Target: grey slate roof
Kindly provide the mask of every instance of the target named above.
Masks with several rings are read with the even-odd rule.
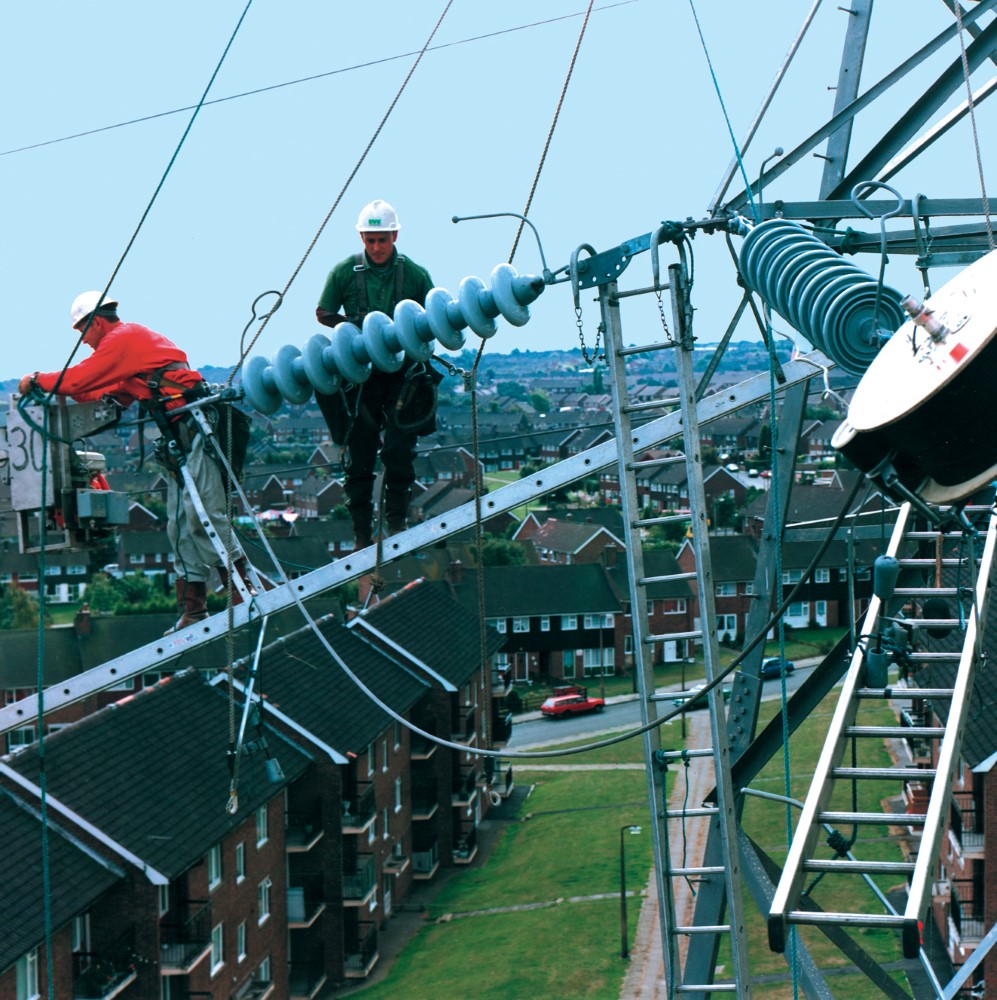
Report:
[[[591,564],[487,567],[485,571],[484,586],[486,617],[490,619],[503,617],[595,613],[614,613],[620,611],[620,604],[602,564]],[[464,607],[477,608],[477,569],[464,569],[462,583],[454,589]]]
[[[45,902],[41,861],[42,841],[42,825],[36,809],[0,788],[0,828],[3,832],[3,850],[0,854],[0,881],[3,885],[5,905],[0,906],[0,975],[25,954],[43,943],[45,938]],[[76,915],[86,910],[125,873],[121,869],[104,861],[67,834],[49,812],[47,837],[50,892],[49,901],[52,928],[57,931]]]
[[[329,654],[309,627],[263,650],[258,687],[275,707],[318,739],[343,755],[362,752],[391,722],[391,717],[366,696]],[[400,664],[361,640],[349,630],[335,622],[319,621],[322,633],[349,668],[376,696],[400,714],[404,714],[429,690],[429,686]]]
[[[482,657],[479,616],[456,601],[446,583],[418,580],[376,605],[353,620],[349,626],[363,636],[366,623],[403,648],[458,688],[467,683],[480,668]],[[489,657],[503,646],[506,640],[490,627],[487,631],[485,655]]]
[[[226,695],[206,684],[196,672],[188,671],[103,709],[47,737],[44,743],[48,792],[160,872],[172,879],[184,872],[258,808],[281,792],[281,785],[268,782],[263,753],[242,757],[237,812],[227,813],[230,779],[228,761],[229,706]],[[274,731],[268,729],[267,738],[272,755],[279,760],[287,784],[301,775],[312,758]],[[39,766],[37,746],[29,747],[11,759],[11,767],[37,784]]]

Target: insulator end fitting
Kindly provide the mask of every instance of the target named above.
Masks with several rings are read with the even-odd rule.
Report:
[[[907,295],[901,301],[901,306],[915,324],[923,328],[934,342],[940,342],[951,332],[934,314],[932,309],[912,295]]]

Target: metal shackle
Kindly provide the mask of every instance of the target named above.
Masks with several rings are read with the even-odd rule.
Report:
[[[476,276],[462,279],[456,298],[443,288],[434,288],[427,294],[425,308],[410,299],[397,303],[392,318],[377,310],[366,315],[361,329],[349,322],[340,323],[327,335],[319,332],[309,339],[302,350],[291,344],[279,348],[272,361],[257,356],[249,360],[243,372],[243,385],[247,401],[262,413],[273,414],[284,399],[295,404],[305,403],[313,391],[327,394],[335,392],[345,383],[365,383],[374,368],[387,372],[400,371],[407,358],[422,363],[432,357],[435,340],[448,350],[460,350],[465,344],[464,330],[468,327],[484,340],[497,332],[496,319],[501,316],[514,326],[522,326],[530,319],[529,305],[540,296],[545,284],[541,276],[519,275],[511,265],[504,263],[493,268],[488,286]]]
[[[836,252],[796,223],[781,219],[772,219],[755,226],[746,237],[740,251],[739,268],[746,284],[815,346],[832,358],[847,372],[860,376],[867,369],[883,344],[905,322],[900,293],[885,285],[880,288],[875,278]]]

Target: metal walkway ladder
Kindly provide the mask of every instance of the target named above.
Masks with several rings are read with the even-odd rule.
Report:
[[[657,704],[666,696],[655,695],[652,656],[653,646],[673,640],[702,640],[707,686],[718,677],[719,650],[699,433],[687,275],[684,254],[680,247],[680,263],[670,266],[668,285],[659,285],[657,265],[654,269],[655,285],[644,292],[670,288],[675,339],[642,347],[623,347],[617,284],[613,280],[599,286],[607,358],[612,382],[613,414],[617,432],[620,499],[624,517],[633,629],[635,670],[638,681],[643,724],[660,717]],[[669,811],[663,799],[664,782],[656,773],[661,761],[684,752],[661,752],[659,727],[650,728],[644,735],[649,799],[653,823],[655,864],[667,995],[728,992],[744,999],[751,996],[740,877],[740,865],[724,702],[720,688],[709,687],[708,698],[712,746],[685,754],[712,764],[717,803]],[[673,349],[680,386],[684,457],[647,458],[635,450],[632,415],[662,407],[660,402],[631,402],[626,381],[626,358]],[[648,619],[646,589],[649,584],[674,579],[695,579],[701,618],[694,632],[654,634]],[[675,576],[648,577],[645,573],[641,533],[651,526],[677,520],[689,522],[697,570]],[[706,816],[719,825],[728,864],[723,868],[673,866],[670,858],[668,820],[682,822]],[[641,518],[636,478],[639,471],[678,462],[685,463],[691,513]],[[726,882],[728,906],[721,923],[704,926],[679,924],[676,919],[673,881],[722,873]],[[722,935],[730,941],[732,974],[726,981],[683,984],[676,955],[679,939],[702,934]],[[656,244],[650,248],[656,266]],[[661,312],[666,336],[670,335]]]
[[[768,915],[769,942],[774,951],[785,951],[793,925],[893,928],[901,932],[905,957],[914,959],[920,951],[920,927],[931,901],[931,888],[959,762],[963,728],[969,714],[975,671],[979,663],[997,521],[992,507],[968,507],[936,525],[919,524],[909,503],[902,508],[887,552],[898,560],[899,578],[893,593],[872,598]],[[846,911],[826,912],[813,904],[808,889],[825,876],[836,879],[869,879],[877,875],[899,876],[909,882],[905,912],[884,912],[873,903],[874,897],[859,883],[846,896],[855,903]],[[924,719],[905,714],[906,725],[862,724],[861,713],[870,706],[881,705],[884,699],[949,702],[945,727],[924,725]],[[907,793],[907,813],[860,811],[841,807],[855,801],[859,782],[896,779]],[[889,631],[900,643],[899,659],[906,671],[930,666],[945,679],[938,687],[919,687],[888,686],[884,660],[876,660],[891,643]],[[911,766],[862,766],[863,751],[887,738],[919,746]],[[916,860],[898,861],[877,859],[877,848],[890,829],[908,827],[917,843]],[[851,838],[832,832],[828,849],[819,849],[823,831],[851,828]],[[913,652],[904,651],[905,636],[913,638]]]

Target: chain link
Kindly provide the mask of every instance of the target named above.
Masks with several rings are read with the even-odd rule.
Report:
[[[576,323],[582,356],[586,364],[593,364],[600,360],[605,360],[605,355],[600,353],[600,343],[603,330],[603,325],[601,321],[597,328],[592,354],[590,355],[584,339],[582,312],[581,305],[575,305],[575,311]]]
[[[669,343],[673,343],[673,339],[667,321],[663,303],[661,290],[660,289],[655,292],[659,314],[663,331]]]

